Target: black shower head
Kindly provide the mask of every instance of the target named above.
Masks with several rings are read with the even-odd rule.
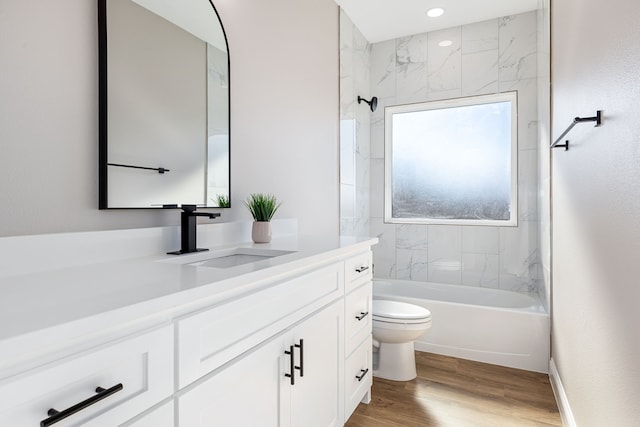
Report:
[[[370,101],[365,99],[360,96],[358,96],[358,104],[359,104],[363,101],[368,104],[369,104],[371,111],[373,112],[376,110],[377,106],[377,102],[378,100],[376,96],[372,97]]]

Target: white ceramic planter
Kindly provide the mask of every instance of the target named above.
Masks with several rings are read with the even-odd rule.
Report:
[[[270,243],[272,234],[271,229],[271,223],[267,221],[254,221],[252,228],[252,240],[256,243]]]

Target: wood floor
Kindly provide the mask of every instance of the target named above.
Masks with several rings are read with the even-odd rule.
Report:
[[[430,426],[447,427],[485,426],[490,427],[515,426],[562,426],[557,407],[547,375],[421,352],[416,352],[418,378],[408,382],[397,382],[374,378],[371,404],[367,405],[361,403],[349,420],[345,427],[426,427]]]

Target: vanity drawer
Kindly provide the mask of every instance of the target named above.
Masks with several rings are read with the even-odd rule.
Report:
[[[123,339],[54,363],[46,365],[19,375],[0,380],[0,426],[38,426],[41,421],[50,417],[49,408],[62,412],[82,402],[89,403],[94,396],[107,396],[87,406],[54,425],[58,427],[83,426],[117,426],[172,394],[173,390],[173,330],[170,325],[147,333]],[[98,387],[105,389],[99,393]]]
[[[345,365],[345,421],[350,416],[369,391],[372,385],[372,339],[369,335],[347,359]]]
[[[349,355],[366,337],[372,335],[372,283],[370,281],[348,294],[345,301],[345,355]]]
[[[330,302],[342,296],[344,291],[344,272],[342,263],[336,263],[309,273],[264,289],[239,299],[223,303],[179,320],[177,327],[178,335],[178,385],[182,388],[281,331],[293,323]]]
[[[350,258],[345,261],[345,273],[346,291],[348,292],[364,282],[372,279],[372,252],[370,251],[365,252]]]

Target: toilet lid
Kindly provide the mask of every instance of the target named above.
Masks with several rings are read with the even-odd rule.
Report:
[[[431,319],[431,314],[428,309],[412,304],[402,302],[385,300],[373,300],[373,317],[387,321],[400,320],[420,320],[427,321]]]

